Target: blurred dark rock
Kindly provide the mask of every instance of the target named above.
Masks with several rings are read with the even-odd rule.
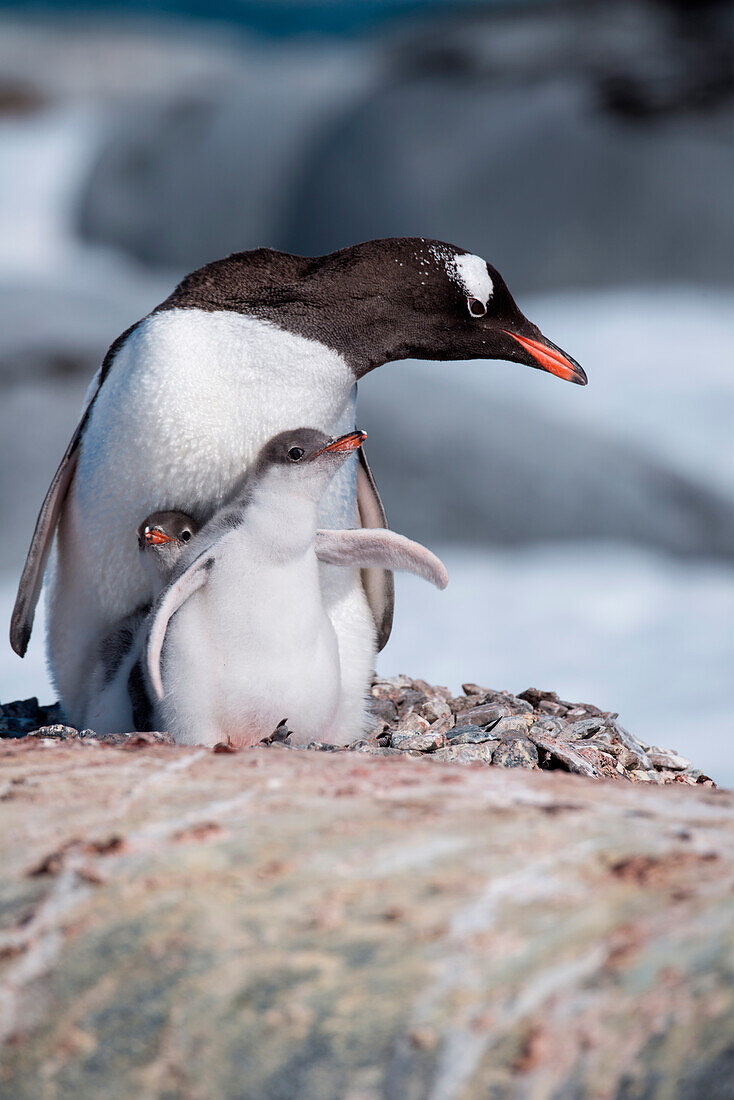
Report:
[[[394,81],[378,88],[336,124],[312,154],[302,176],[284,242],[295,252],[318,253],[371,237],[413,234],[453,241],[487,257],[498,266],[516,291],[668,280],[730,282],[734,221],[729,195],[734,184],[734,146],[721,136],[731,135],[734,118],[731,77],[734,38],[720,35],[695,49],[677,33],[666,12],[656,4],[611,3],[604,5],[548,5],[440,28],[442,56],[451,49],[454,64],[436,71],[433,41],[425,35],[426,67],[420,66],[421,45],[412,49],[407,72],[396,61]],[[712,73],[723,69],[711,56],[724,52],[729,74],[723,83]],[[636,116],[645,110],[649,123],[641,131]],[[691,111],[701,98],[709,110]]]
[[[734,179],[734,148],[727,138],[734,124],[734,29],[693,16],[694,36],[660,4],[619,2],[537,5],[516,11],[454,12],[451,18],[417,23],[380,38],[309,53],[282,47],[263,56],[243,48],[240,75],[217,86],[127,107],[100,155],[82,199],[78,224],[88,238],[118,246],[145,262],[190,268],[231,251],[265,244],[315,255],[373,237],[416,235],[450,240],[483,254],[500,268],[516,291],[678,279],[730,283],[734,224],[730,195]]]
[[[283,242],[281,228],[292,200],[292,189],[323,125],[342,112],[374,79],[374,56],[370,49],[273,47],[259,50],[242,46],[238,75],[223,81],[222,85],[122,107],[81,197],[78,228],[86,238],[112,244],[150,265],[172,265],[186,271],[234,251]]]
[[[19,700],[0,705],[0,738],[17,738],[24,737],[43,726],[52,726],[62,721],[62,712],[59,705],[40,706],[36,696],[25,700]],[[77,731],[72,731],[77,735]]]

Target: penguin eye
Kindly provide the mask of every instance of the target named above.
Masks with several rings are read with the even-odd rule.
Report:
[[[304,449],[296,446],[289,448],[288,455],[289,459],[294,462],[297,462],[301,460],[305,452]]]
[[[485,304],[476,298],[470,297],[467,300],[469,310],[472,316],[477,317],[481,317],[485,315],[487,311],[487,308]]]
[[[181,532],[181,541],[185,543],[191,540],[192,535],[190,530],[186,529]]]

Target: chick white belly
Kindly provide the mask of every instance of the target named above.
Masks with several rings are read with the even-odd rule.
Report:
[[[188,600],[169,623],[163,658],[164,699],[160,709],[160,722],[180,744],[213,744],[226,739],[239,746],[253,745],[273,731],[281,720],[287,719],[297,744],[324,737],[332,728],[340,701],[341,678],[336,634],[323,605],[315,558],[309,564],[299,561],[272,571],[256,561],[254,573],[240,581],[243,562],[216,563],[208,583]]]
[[[207,519],[231,493],[265,441],[279,431],[304,425],[336,434],[354,426],[355,387],[353,374],[340,356],[319,343],[289,334],[261,321],[228,312],[204,313],[197,310],[174,310],[150,317],[126,340],[96,398],[83,437],[76,476],[60,524],[48,603],[49,661],[65,709],[71,721],[85,709],[85,679],[99,639],[121,618],[151,598],[147,579],[138,559],[136,528],[149,513],[163,509],[181,509]],[[353,526],[356,522],[356,460],[351,460],[333,481],[322,503],[321,520],[326,526]],[[324,567],[324,597],[328,604],[332,586],[342,595],[345,579],[334,576],[334,567]]]

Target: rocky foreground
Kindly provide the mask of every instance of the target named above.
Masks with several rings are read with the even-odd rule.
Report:
[[[618,721],[618,715],[590,705],[561,700],[556,693],[530,688],[516,696],[470,683],[463,684],[463,695],[453,697],[449,689],[404,676],[374,679],[371,691],[369,736],[344,749],[316,742],[307,747],[315,750],[356,751],[379,756],[397,755],[428,756],[434,761],[565,771],[593,778],[624,779],[635,782],[713,786],[713,781],[675,751],[646,744],[627,731]],[[40,707],[36,698],[0,706],[0,738],[73,739],[120,744],[135,736],[158,742],[172,741],[165,733],[104,736],[89,730],[78,731],[62,724],[59,706]],[[290,733],[285,722],[264,741],[289,747]]]
[[[20,1099],[90,1097],[183,1100],[383,1100],[388,1097],[441,1100],[539,1100],[546,1097],[730,1099],[734,1026],[734,795],[702,785],[592,781],[554,766],[573,753],[598,770],[596,752],[619,762],[609,719],[576,741],[545,725],[540,698],[523,732],[474,740],[486,716],[467,712],[499,704],[474,691],[425,731],[429,701],[391,697],[421,688],[385,681],[375,686],[386,716],[363,752],[295,752],[275,743],[240,752],[178,747],[134,736],[115,746],[89,736],[20,736],[0,741],[0,1098]],[[389,738],[446,737],[428,755],[373,746]],[[491,767],[436,765],[430,759],[480,748]],[[494,766],[527,752],[552,771]],[[449,733],[462,729],[471,735],[452,748]],[[573,725],[590,719],[567,713],[560,718]]]

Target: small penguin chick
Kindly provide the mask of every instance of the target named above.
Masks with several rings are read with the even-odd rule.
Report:
[[[145,638],[144,626],[149,607],[142,606],[121,620],[100,639],[88,682],[88,693],[84,717],[89,727],[102,732],[119,732],[125,727],[141,730],[149,730],[151,708],[138,660]],[[153,601],[169,582],[184,549],[198,531],[199,525],[187,514],[177,511],[163,511],[150,514],[137,530],[140,561],[150,583],[150,597]]]
[[[322,562],[355,570],[367,567],[408,570],[443,588],[448,579],[444,565],[424,547],[393,532],[381,529],[317,529],[318,503],[330,481],[367,436],[358,429],[332,440],[317,429],[303,428],[277,434],[264,448],[236,500],[221,510],[199,533],[176,566],[170,583],[150,612],[145,669],[155,709],[154,728],[167,729],[180,744],[212,744],[229,739],[236,745],[254,744],[270,734],[286,713],[294,745],[316,739],[339,744],[355,740],[365,730],[363,676],[350,675],[353,669],[371,668],[372,644],[341,647],[321,584]]]
[[[235,745],[253,744],[271,732],[286,713],[304,741],[322,735],[332,741],[347,722],[341,720],[341,699],[346,689],[358,734],[364,705],[362,687],[345,687],[337,637],[324,601],[315,544],[319,502],[332,478],[362,445],[367,433],[356,429],[335,439],[314,428],[302,428],[279,433],[265,445],[235,501],[221,510],[198,534],[175,568],[172,580],[150,613],[146,661],[148,680],[158,704],[155,725],[168,729],[179,744],[214,744],[229,737]]]
[[[145,519],[138,529],[137,536],[141,562],[156,590],[160,589],[161,581],[167,582],[184,549],[200,528],[193,518],[181,511],[160,511],[152,514]]]

